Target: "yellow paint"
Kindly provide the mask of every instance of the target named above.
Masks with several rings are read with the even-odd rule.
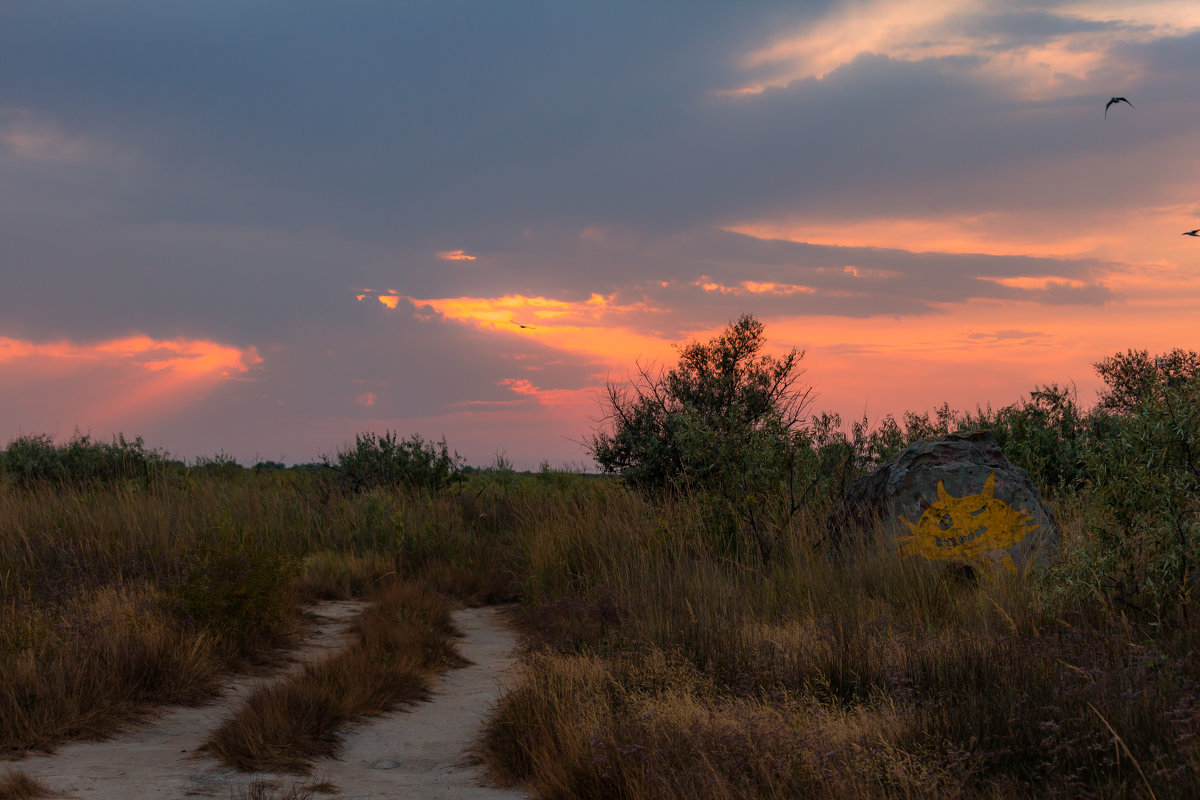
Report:
[[[1006,549],[1021,541],[1036,528],[1029,513],[1018,511],[994,496],[995,480],[993,471],[989,476],[981,493],[956,498],[947,491],[940,480],[937,485],[938,500],[926,510],[915,524],[898,518],[913,534],[898,539],[902,553],[909,555],[920,555],[930,559],[974,563],[989,559],[1000,562],[1008,571],[1016,571],[1013,561]]]

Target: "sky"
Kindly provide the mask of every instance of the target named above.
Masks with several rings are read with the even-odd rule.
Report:
[[[856,2],[571,2],[232,0],[166,4],[157,0],[5,0],[0,12],[0,444],[25,434],[135,436],[184,460],[219,454],[297,464],[335,453],[359,432],[392,430],[446,441],[470,463],[593,468],[584,443],[600,422],[604,384],[674,364],[679,345],[710,338],[743,313],[760,319],[773,352],[799,348],[818,409],[877,422],[889,413],[1010,404],[1044,383],[1074,384],[1086,405],[1100,387],[1092,364],[1120,350],[1200,349],[1200,238],[1180,235],[1200,226],[1200,6],[1194,2],[883,0]]]

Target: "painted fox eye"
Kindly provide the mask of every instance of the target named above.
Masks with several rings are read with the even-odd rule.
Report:
[[[948,512],[940,518],[938,525],[940,530],[947,530],[955,524],[953,518]]]
[[[988,505],[986,502],[983,506],[976,510],[969,513],[972,516],[976,516],[983,513],[988,510]]]

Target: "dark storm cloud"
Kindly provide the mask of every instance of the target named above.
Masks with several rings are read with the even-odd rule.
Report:
[[[1111,21],[1099,21],[1073,16],[1066,16],[1040,10],[1026,10],[998,11],[997,4],[984,13],[970,15],[961,20],[957,27],[964,32],[987,35],[1010,42],[1015,40],[1025,44],[1042,41],[1066,34],[1101,31],[1115,27],[1119,24]]]
[[[0,47],[20,69],[0,73],[3,102],[42,113],[74,130],[127,144],[155,171],[137,196],[125,198],[128,214],[146,220],[207,221],[289,228],[321,224],[359,238],[420,243],[427,252],[448,238],[486,249],[502,245],[530,224],[640,224],[665,231],[788,207],[869,214],[891,209],[903,193],[921,210],[935,212],[974,194],[980,204],[993,200],[978,185],[964,191],[963,175],[981,167],[1077,151],[1079,143],[1065,115],[1030,117],[996,86],[975,80],[984,54],[901,64],[883,55],[865,55],[825,76],[736,101],[711,94],[750,75],[736,66],[739,56],[785,29],[783,12],[769,6],[736,8],[550,4],[525,14],[485,3],[187,5],[135,3],[61,7],[49,3],[6,6],[0,17]],[[999,25],[1006,36],[1045,37],[1089,24],[1050,14],[1025,13],[976,19],[974,26]]]
[[[373,413],[431,413],[460,399],[505,400],[505,352],[550,353],[527,342],[493,345],[467,327],[353,303],[358,287],[423,298],[515,294],[584,300],[593,292],[660,303],[667,313],[639,320],[651,330],[687,330],[751,306],[763,314],[907,315],[974,298],[1061,304],[1108,302],[1102,262],[762,242],[713,228],[777,212],[841,219],[905,214],[930,217],[1071,203],[1101,207],[1149,195],[1162,173],[1140,168],[1117,188],[1100,172],[1091,187],[1065,186],[1028,168],[1091,153],[1115,158],[1196,120],[1195,104],[1161,102],[1139,112],[1171,123],[1098,127],[1097,88],[1071,82],[1075,91],[1042,101],[1016,97],[1001,80],[980,80],[990,51],[913,61],[866,53],[828,73],[739,99],[716,94],[756,78],[738,59],[835,4],[553,3],[519,7],[485,2],[82,3],[41,0],[0,5],[0,243],[0,335],[89,340],[141,332],[160,337],[187,336],[260,347],[266,360],[254,391],[324,414],[373,392]],[[1029,10],[963,18],[959,28],[1024,43],[1107,26]],[[1127,46],[1127,60],[1165,67],[1157,95],[1193,97],[1197,36]],[[812,290],[785,295],[714,293],[699,286],[703,278],[731,289],[746,281],[792,284]],[[577,387],[593,365],[573,364],[552,372],[548,385]],[[994,279],[1049,278],[1045,289],[1016,289]],[[433,253],[461,248],[478,257],[473,262],[440,262]]]
[[[586,161],[674,116],[671,106],[688,102],[711,87],[741,37],[765,35],[763,16],[699,6],[651,9],[639,4],[547,4],[527,13],[488,3],[311,3],[172,5],[151,2],[62,7],[53,3],[4,8],[0,47],[19,69],[0,75],[3,102],[49,114],[68,127],[127,141],[177,178],[143,213],[196,220],[198,215],[279,224],[313,221],[380,232],[399,226],[408,233],[474,213],[558,206],[564,197],[543,197],[553,165]],[[246,179],[268,185],[277,197],[274,207],[233,191],[212,207],[188,191],[213,172],[231,178],[235,189]]]

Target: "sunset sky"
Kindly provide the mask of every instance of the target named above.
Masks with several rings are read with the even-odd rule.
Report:
[[[593,466],[580,444],[600,416],[599,389],[642,364],[672,365],[677,345],[712,336],[743,312],[762,319],[772,349],[801,348],[818,409],[877,421],[889,412],[1011,403],[1039,384],[1074,382],[1085,404],[1095,399],[1094,362],[1121,349],[1200,349],[1200,238],[1180,235],[1200,226],[1200,2],[985,2],[981,0],[883,0],[879,2],[485,2],[5,0],[0,19],[0,445],[21,434],[126,433],[184,459],[224,452],[242,460],[311,461],[369,430],[442,437],[473,465],[502,454],[520,466]]]

